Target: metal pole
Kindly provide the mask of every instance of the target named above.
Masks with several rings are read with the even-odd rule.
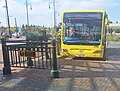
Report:
[[[7,28],[9,34],[11,35],[10,28],[9,16],[8,9],[7,0],[5,0],[6,7],[5,5],[6,8],[7,20],[8,27]]]
[[[15,18],[15,22],[16,32],[17,30],[17,21],[15,17],[14,20]]]
[[[6,39],[4,38],[2,38],[1,43],[2,41],[2,46],[3,60],[4,61],[3,74],[6,75],[11,74],[11,69],[9,57],[9,53],[7,48],[6,45]]]
[[[53,4],[54,14],[54,31],[56,34],[56,11],[55,0],[53,0]]]
[[[28,9],[28,1],[26,0],[26,7],[27,19],[27,31],[29,28],[29,20]]]
[[[54,38],[52,41],[52,47],[53,45],[52,52],[52,64],[51,77],[54,78],[59,78],[59,70],[57,68],[57,60],[56,47],[56,40]]]
[[[1,21],[0,23],[0,39],[1,37]]]

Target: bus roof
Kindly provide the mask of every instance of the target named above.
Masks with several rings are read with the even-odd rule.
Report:
[[[63,13],[70,12],[101,12],[105,13],[107,11],[103,10],[64,10]]]

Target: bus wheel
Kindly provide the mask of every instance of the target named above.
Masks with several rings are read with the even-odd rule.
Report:
[[[104,48],[104,52],[102,60],[105,61],[106,61],[106,50]]]
[[[106,61],[106,57],[104,55],[102,59],[104,61]]]

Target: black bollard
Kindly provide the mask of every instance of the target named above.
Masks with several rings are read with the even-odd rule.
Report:
[[[57,57],[56,50],[56,40],[54,38],[52,41],[52,47],[53,45],[52,52],[52,64],[51,77],[54,78],[59,78],[59,72],[57,68],[57,59],[56,55]]]

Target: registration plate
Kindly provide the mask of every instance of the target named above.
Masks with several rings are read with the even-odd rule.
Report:
[[[75,56],[79,57],[85,57],[85,55],[83,54],[80,54]]]

